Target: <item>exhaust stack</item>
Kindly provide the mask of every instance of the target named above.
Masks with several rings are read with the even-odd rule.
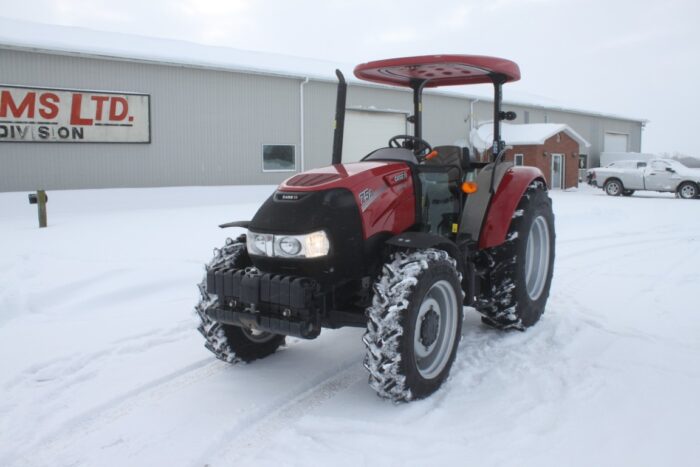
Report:
[[[341,164],[344,128],[345,111],[346,103],[347,84],[343,75],[339,69],[336,69],[336,75],[339,81],[337,92],[336,111],[334,125],[334,136],[332,158],[332,165]]]

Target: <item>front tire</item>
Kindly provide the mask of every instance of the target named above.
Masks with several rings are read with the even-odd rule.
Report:
[[[625,190],[622,192],[622,196],[628,197],[632,196],[635,192],[635,190]]]
[[[427,397],[438,389],[447,377],[455,357],[461,334],[463,312],[462,308],[463,296],[455,261],[445,251],[429,249],[410,252],[396,252],[384,266],[382,274],[374,285],[374,295],[372,304],[367,310],[367,330],[362,338],[366,348],[365,366],[369,373],[369,383],[379,396],[397,402],[402,402]]]
[[[697,185],[691,182],[683,182],[678,188],[678,196],[683,199],[695,199],[698,195],[698,189]]]
[[[554,218],[551,201],[542,183],[537,182],[530,186],[522,198],[513,216],[504,244],[481,252],[479,256],[479,272],[484,282],[481,294],[476,303],[477,310],[482,314],[484,323],[499,329],[516,329],[523,330],[535,324],[543,314],[550,290],[555,252],[555,237]]]
[[[206,289],[206,272],[204,278],[199,285],[200,299],[195,309],[200,319],[198,330],[205,338],[205,347],[213,353],[220,360],[233,364],[240,362],[250,362],[270,355],[285,343],[285,336],[247,329],[214,321],[207,314],[208,309],[217,307],[219,298],[215,295],[208,293]],[[217,268],[224,267],[241,269],[252,265],[246,250],[245,236],[243,235],[235,240],[228,238],[223,248],[215,250],[213,259],[205,267],[206,271]]]
[[[604,186],[604,190],[608,196],[618,196],[624,192],[623,184],[617,179],[612,179],[605,182]]]

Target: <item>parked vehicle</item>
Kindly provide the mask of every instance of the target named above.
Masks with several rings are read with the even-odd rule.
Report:
[[[342,163],[346,84],[339,70],[332,165],[298,174],[284,181],[251,219],[221,225],[247,229],[247,234],[226,242],[207,266],[197,310],[206,347],[222,360],[231,363],[252,361],[273,354],[288,336],[315,339],[323,327],[363,326],[369,384],[380,396],[399,402],[429,396],[447,379],[460,342],[464,304],[481,311],[485,323],[497,329],[524,329],[536,323],[544,311],[552,280],[555,245],[554,217],[543,174],[535,167],[516,167],[504,160],[506,147],[500,136],[500,120],[513,120],[516,114],[501,110],[502,84],[520,79],[519,66],[508,60],[482,56],[442,55],[383,60],[359,65],[354,70],[359,79],[412,88],[414,134],[389,137],[387,145],[368,154],[358,163]],[[422,91],[426,87],[482,83],[494,84],[494,137],[491,163],[475,164],[467,152],[456,146],[433,146],[422,138]],[[465,182],[467,173],[482,167],[476,182]]]
[[[609,196],[631,196],[636,190],[645,190],[661,192],[675,192],[679,198],[692,199],[700,197],[700,170],[689,168],[677,161],[668,159],[655,159],[647,162],[636,160],[615,162],[606,167],[590,169],[587,174],[588,183],[603,189]]]

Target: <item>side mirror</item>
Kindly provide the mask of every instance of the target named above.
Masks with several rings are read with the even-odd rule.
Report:
[[[665,171],[672,173],[676,173],[676,172],[673,168],[669,167],[666,167]]]
[[[468,147],[463,147],[462,150],[461,161],[461,165],[464,173],[467,173],[473,171],[472,167],[470,155],[470,151]]]

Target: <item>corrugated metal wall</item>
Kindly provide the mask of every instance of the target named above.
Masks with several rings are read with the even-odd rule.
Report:
[[[158,64],[0,49],[0,83],[30,86],[147,93],[151,95],[151,144],[43,143],[0,143],[0,191],[194,185],[275,184],[289,176],[291,172],[262,172],[262,144],[291,144],[296,146],[297,169],[301,169],[300,104],[300,78],[290,78]],[[336,85],[332,83],[313,80],[304,85],[304,169],[328,165],[331,156]],[[604,131],[612,131],[630,134],[631,150],[639,151],[641,147],[641,123],[559,111],[508,105],[506,109],[518,112],[516,123],[524,123],[525,110],[529,112],[529,123],[545,122],[567,123],[592,144],[588,152],[594,165],[602,148]],[[467,136],[470,99],[443,95],[425,94],[424,99],[424,137],[435,145],[450,144]],[[413,113],[410,91],[353,85],[348,89],[347,108]],[[489,101],[475,104],[475,121],[492,120],[492,109]]]
[[[151,144],[37,143],[0,143],[0,191],[51,189],[193,185],[272,184],[285,179],[285,174],[261,172],[261,144],[292,144],[299,148],[299,81],[275,77],[130,62],[23,52],[0,49],[0,83],[36,86],[139,92],[151,94]]]

